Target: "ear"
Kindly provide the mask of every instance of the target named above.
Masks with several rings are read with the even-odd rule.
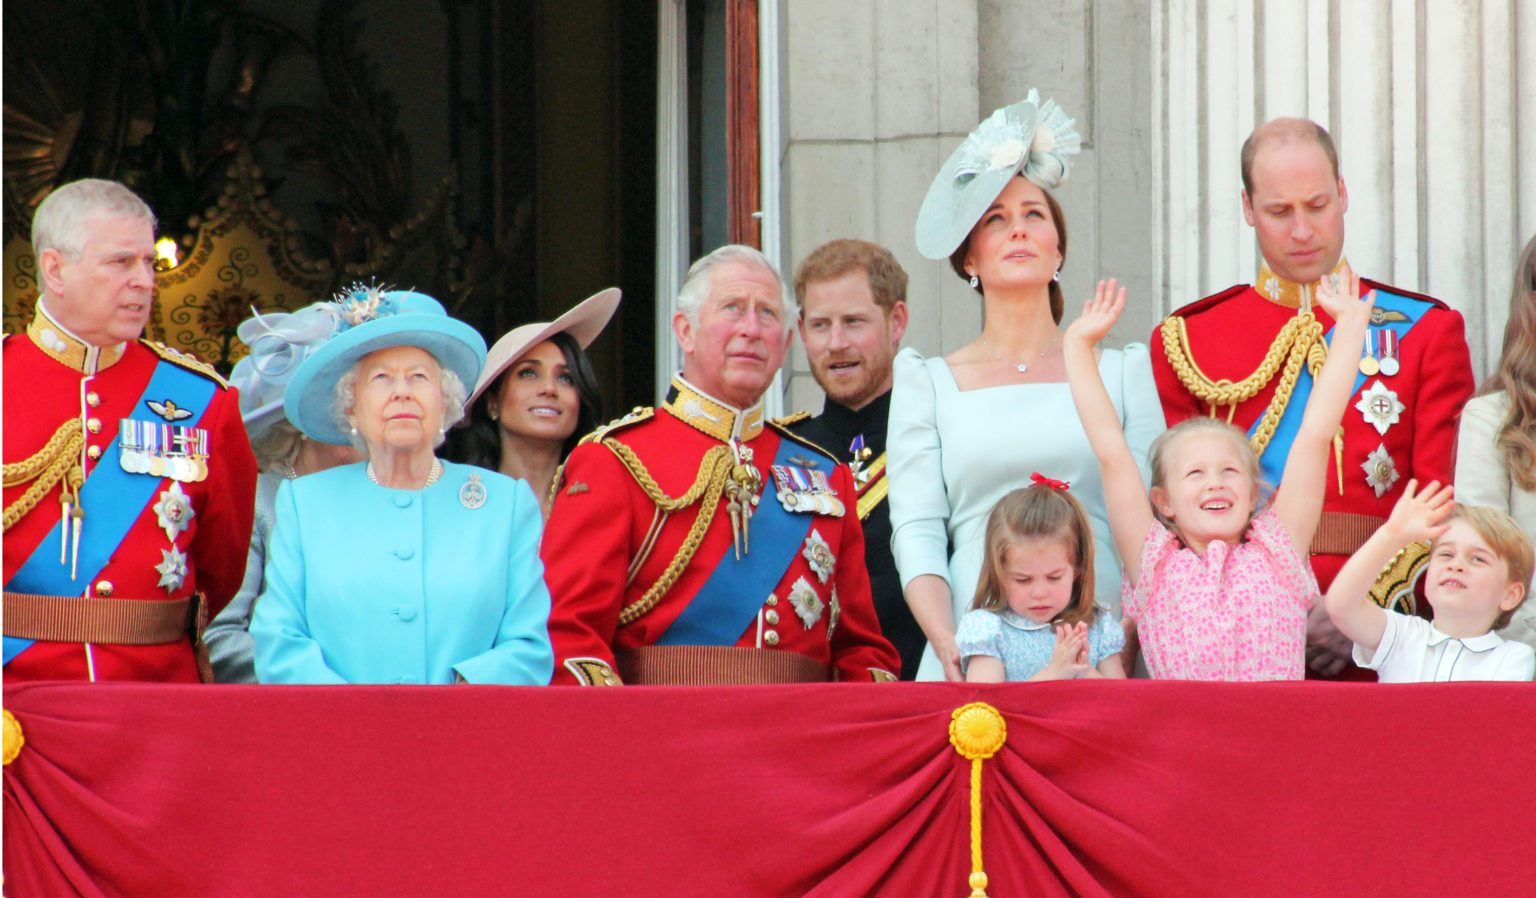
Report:
[[[1502,611],[1509,611],[1519,607],[1525,597],[1526,585],[1518,582],[1512,582],[1507,585],[1504,596],[1498,606]]]
[[[1154,508],[1166,518],[1170,520],[1174,519],[1168,493],[1163,487],[1152,487],[1148,494]]]
[[[1348,192],[1342,174],[1338,179],[1338,190],[1340,195],[1342,212],[1347,212],[1348,208]]]
[[[898,345],[903,337],[908,323],[908,309],[906,303],[900,301],[895,303],[888,317],[890,335],[893,346]]]
[[[672,320],[672,329],[682,351],[685,355],[691,355],[694,351],[694,339],[693,326],[685,314],[679,311],[674,313]]]
[[[1246,190],[1240,191],[1241,197],[1241,202],[1245,221],[1250,227],[1255,226],[1255,215],[1250,198]]]
[[[61,252],[55,248],[50,248],[43,251],[38,261],[38,269],[43,279],[46,292],[51,296],[58,298],[63,288],[62,279],[62,269],[66,262]]]

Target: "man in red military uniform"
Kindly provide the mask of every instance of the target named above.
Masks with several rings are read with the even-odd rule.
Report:
[[[254,512],[255,463],[239,414],[237,394],[207,365],[140,338],[155,295],[154,216],[138,196],[114,181],[84,180],[61,187],[42,202],[34,216],[33,241],[43,289],[27,332],[4,340],[4,674],[7,680],[65,679],[197,682],[208,677],[205,655],[198,652],[201,623],[226,603],[241,583]]]
[[[763,417],[761,400],[785,356],[795,311],[772,264],[754,249],[728,245],[695,262],[680,292],[672,325],[686,361],[661,408],[638,411],[594,433],[573,451],[561,473],[541,548],[553,605],[548,629],[557,655],[553,683],[596,685],[628,683],[750,683],[840,680],[889,681],[899,673],[899,658],[879,629],[872,602],[851,473],[823,451]]]
[[[1276,119],[1257,128],[1242,149],[1243,212],[1255,229],[1264,262],[1254,285],[1239,285],[1178,310],[1158,326],[1151,340],[1153,369],[1169,426],[1196,414],[1221,414],[1247,431],[1260,452],[1267,481],[1278,485],[1290,439],[1305,402],[1324,335],[1333,325],[1327,314],[1309,301],[1320,278],[1343,269],[1344,214],[1349,202],[1333,142],[1325,130],[1305,119]],[[1377,297],[1353,399],[1336,442],[1322,517],[1312,544],[1312,565],[1324,591],[1344,562],[1387,517],[1409,480],[1450,482],[1459,411],[1475,386],[1461,316],[1437,300],[1362,278],[1362,290],[1376,290]],[[1309,636],[1309,663],[1314,671],[1333,675],[1347,666],[1349,645],[1328,622],[1320,603],[1313,613]],[[1396,584],[1381,583],[1377,600],[1385,602],[1410,579],[1399,569]]]

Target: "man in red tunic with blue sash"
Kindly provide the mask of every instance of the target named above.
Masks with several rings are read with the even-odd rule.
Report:
[[[1259,453],[1267,482],[1278,485],[1290,442],[1301,417],[1325,335],[1333,323],[1310,299],[1319,279],[1343,269],[1344,214],[1349,201],[1332,140],[1324,129],[1305,119],[1276,119],[1257,128],[1242,147],[1243,212],[1255,232],[1264,261],[1254,285],[1239,285],[1178,310],[1159,325],[1151,340],[1154,373],[1169,426],[1196,414],[1218,414],[1247,430]],[[1409,480],[1450,482],[1458,416],[1474,385],[1461,315],[1435,299],[1362,278],[1362,291],[1376,290],[1376,302],[1353,398],[1336,441],[1322,517],[1312,544],[1312,565],[1324,591],[1344,562],[1387,517]],[[1318,603],[1309,632],[1309,664],[1316,673],[1335,674],[1348,664],[1349,645],[1330,624]],[[1377,601],[1410,603],[1415,559],[1405,557],[1378,585]]]
[[[4,340],[4,676],[10,681],[39,679],[197,681],[210,678],[199,640],[202,623],[226,603],[241,583],[254,513],[255,462],[241,421],[236,394],[210,367],[139,337],[150,314],[155,288],[154,216],[138,196],[114,181],[84,180],[61,187],[42,202],[34,218],[34,247],[43,289],[27,332]]]
[[[559,477],[541,549],[553,605],[548,629],[556,653],[555,684],[687,683],[694,684],[895,680],[900,659],[880,632],[871,597],[851,473],[828,453],[764,418],[761,399],[783,361],[796,314],[777,273],[766,258],[751,248],[728,245],[695,262],[680,292],[672,325],[686,361],[661,407],[637,411],[589,436],[572,452]]]

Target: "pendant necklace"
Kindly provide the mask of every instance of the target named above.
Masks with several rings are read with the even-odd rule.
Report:
[[[1013,367],[1021,374],[1027,372],[1029,364],[1036,363],[1055,347],[1060,341],[1060,333],[1043,349],[1026,362],[1020,363],[1015,363],[1005,357],[993,347],[986,339],[982,338],[982,343],[996,359]]]

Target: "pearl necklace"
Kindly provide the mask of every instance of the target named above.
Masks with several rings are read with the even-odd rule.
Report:
[[[422,488],[430,487],[438,481],[444,471],[441,460],[434,458],[430,471]],[[377,478],[373,462],[369,461],[366,466],[366,475],[369,480],[376,485],[383,486]]]
[[[1025,363],[1015,363],[1005,357],[993,347],[984,337],[981,341],[996,359],[1016,368],[1019,373],[1025,373],[1028,369],[1028,365],[1038,362],[1060,342],[1059,333],[1048,345]]]

